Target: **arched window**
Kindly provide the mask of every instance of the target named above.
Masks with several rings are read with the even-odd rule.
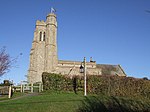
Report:
[[[44,31],[43,37],[43,41],[45,41],[45,40],[46,35]]]
[[[40,41],[42,41],[42,32],[40,32]]]

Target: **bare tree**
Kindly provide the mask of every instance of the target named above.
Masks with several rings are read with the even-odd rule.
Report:
[[[0,49],[0,77],[9,71],[12,66],[12,65],[15,61],[17,59],[11,59],[11,58],[7,52],[6,54],[6,47],[4,47]]]

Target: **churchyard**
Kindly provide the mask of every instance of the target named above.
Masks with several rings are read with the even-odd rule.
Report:
[[[97,82],[96,81],[100,82],[100,79],[102,83],[94,83],[93,82],[91,86],[88,85],[88,87],[87,96],[84,96],[84,92],[82,84],[83,81],[78,79],[77,82],[72,81],[65,78],[56,74],[46,74],[42,76],[45,78],[45,82],[43,79],[44,91],[39,91],[39,89],[36,89],[35,91],[31,89],[27,91],[22,92],[20,91],[13,92],[12,98],[8,98],[8,96],[0,96],[0,112],[93,112],[146,112],[150,112],[150,105],[149,90],[150,92],[149,85],[150,84],[149,80],[141,79],[129,78],[111,77],[100,77],[99,81],[98,78],[94,77],[87,81]],[[74,82],[75,83],[77,87],[75,92],[74,86],[73,88]],[[109,81],[109,85],[110,84],[114,86],[107,86],[108,82],[106,82]],[[31,84],[27,87],[32,88]],[[98,87],[98,89],[94,88],[93,87],[93,86]],[[119,87],[118,83],[119,83],[121,87]],[[90,84],[90,82],[87,83]],[[73,84],[72,86],[70,85]]]
[[[145,112],[149,112],[150,102],[150,100],[137,98],[113,97],[102,95],[96,96],[98,95],[89,95],[86,97],[83,96],[83,93],[80,93],[76,94],[72,92],[62,92],[50,91],[46,91],[38,94],[31,93],[33,94],[21,93],[15,93],[13,97],[10,99],[5,98],[4,100],[0,99],[0,112],[86,112],[91,112],[92,110],[101,112],[110,112],[110,110],[113,110],[113,112],[124,112],[122,111],[129,112],[136,112],[138,108],[142,110],[139,112],[143,112],[145,109]]]

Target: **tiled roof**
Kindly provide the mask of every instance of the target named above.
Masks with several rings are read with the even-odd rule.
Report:
[[[97,68],[101,68],[102,70],[103,75],[108,75],[114,73],[114,75],[119,75],[117,74],[121,75],[126,76],[125,72],[124,71],[120,65],[116,65],[102,64],[97,64],[96,66]]]

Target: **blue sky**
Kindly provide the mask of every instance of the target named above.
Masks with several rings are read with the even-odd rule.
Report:
[[[89,60],[91,56],[97,63],[102,64],[121,64],[125,71],[128,76],[136,77],[139,78],[146,77],[150,78],[150,37],[150,13],[145,12],[145,10],[150,10],[150,0],[0,0],[0,47],[5,46],[7,47],[7,51],[11,57],[16,57],[19,55],[17,62],[14,66],[18,66],[13,68],[12,68],[10,72],[3,76],[0,81],[7,79],[14,80],[15,83],[18,83],[22,80],[26,80],[26,78],[29,62],[29,55],[33,38],[33,34],[36,20],[46,20],[46,15],[50,12],[50,8],[53,7],[57,10],[58,32],[58,55],[59,59],[66,60],[73,60],[82,61],[84,56]],[[18,54],[23,53],[23,56]]]

